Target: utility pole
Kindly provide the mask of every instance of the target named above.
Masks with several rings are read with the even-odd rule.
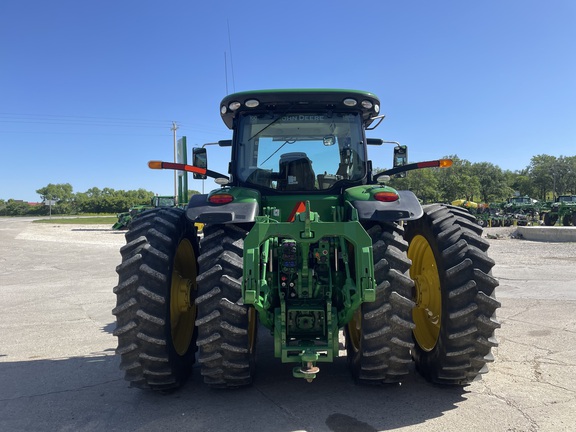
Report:
[[[172,126],[171,129],[173,132],[173,136],[174,158],[174,163],[177,163],[177,139],[176,132],[178,128],[176,122],[172,122]],[[179,205],[178,201],[177,182],[177,172],[178,171],[174,170],[174,193],[175,201],[176,205]]]

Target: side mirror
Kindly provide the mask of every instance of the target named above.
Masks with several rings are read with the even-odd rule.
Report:
[[[336,143],[335,136],[333,135],[328,135],[323,138],[323,142],[324,146],[331,146],[335,144]]]
[[[193,166],[200,168],[207,169],[207,153],[205,148],[201,147],[196,147],[192,149],[193,161]],[[208,176],[196,173],[193,173],[193,179],[199,179],[204,180]]]
[[[408,164],[407,145],[397,145],[394,149],[394,156],[393,165],[395,168]],[[406,172],[402,172],[395,175],[398,177],[406,177]]]

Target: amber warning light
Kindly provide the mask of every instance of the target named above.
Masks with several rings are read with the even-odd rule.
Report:
[[[452,166],[453,162],[451,159],[442,159],[438,160],[423,162],[416,163],[418,169],[419,168],[425,168],[432,167],[447,168]]]
[[[148,165],[150,169],[169,169],[185,171],[204,175],[207,173],[207,169],[185,164],[168,162],[158,161],[149,161]]]
[[[162,169],[162,162],[160,161],[149,161],[148,164],[149,168],[152,169]]]

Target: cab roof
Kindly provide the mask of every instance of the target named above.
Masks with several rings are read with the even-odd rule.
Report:
[[[369,92],[356,90],[334,89],[271,89],[240,92],[228,95],[222,101],[220,105],[220,111],[223,121],[229,129],[233,128],[235,117],[242,113],[251,112],[278,112],[282,113],[303,112],[322,112],[330,110],[357,112],[361,113],[366,128],[380,112],[380,102],[377,96]]]

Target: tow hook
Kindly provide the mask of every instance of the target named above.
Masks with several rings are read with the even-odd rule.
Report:
[[[293,376],[297,378],[304,378],[307,382],[311,383],[316,377],[317,373],[321,370],[316,366],[316,362],[320,356],[316,353],[310,350],[306,350],[300,355],[302,363],[301,366],[293,368]]]

